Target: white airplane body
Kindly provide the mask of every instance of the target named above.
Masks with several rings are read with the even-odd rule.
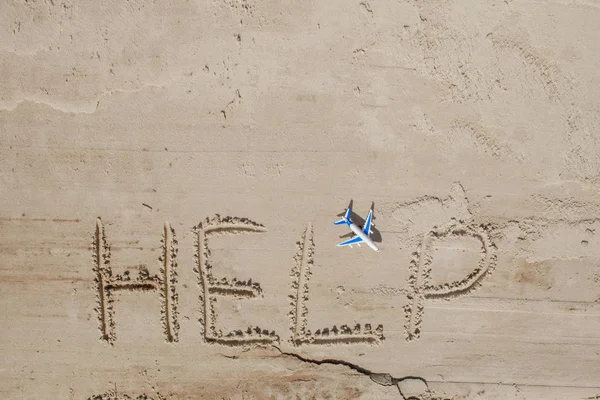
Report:
[[[355,223],[351,221],[351,209],[352,208],[348,207],[345,214],[342,219],[333,223],[336,225],[347,225],[355,235],[354,237],[342,243],[338,244],[338,247],[348,246],[353,247],[351,246],[355,244],[359,246],[363,242],[367,244],[370,248],[379,253],[379,250],[369,236],[372,232],[371,227],[372,224],[373,210],[371,209],[367,218],[364,226],[362,229],[355,224]]]

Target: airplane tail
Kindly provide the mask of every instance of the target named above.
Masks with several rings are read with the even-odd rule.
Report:
[[[349,226],[351,223],[350,216],[351,218],[351,209],[352,208],[348,207],[346,212],[342,219],[339,220],[333,223],[336,225],[342,225],[344,224]]]

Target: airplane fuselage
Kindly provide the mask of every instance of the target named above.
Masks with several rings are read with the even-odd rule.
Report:
[[[356,225],[356,224],[352,222],[349,226],[353,233],[354,233],[358,236],[372,249],[377,252],[379,252],[379,250],[377,247],[367,234],[364,233],[361,228]]]

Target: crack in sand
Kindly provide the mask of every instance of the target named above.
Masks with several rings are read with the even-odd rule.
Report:
[[[318,360],[305,357],[296,353],[289,352],[285,352],[277,346],[273,345],[272,347],[278,350],[282,356],[292,357],[302,362],[317,365],[322,365],[326,364],[333,365],[338,365],[346,367],[361,374],[369,377],[374,382],[383,386],[393,386],[407,380],[417,380],[423,383],[427,389],[427,395],[431,394],[426,379],[418,376],[406,376],[399,378],[394,377],[388,373],[376,373],[358,365],[345,360],[335,359],[324,359]],[[401,392],[400,394],[404,400],[408,399],[413,397],[405,397]]]

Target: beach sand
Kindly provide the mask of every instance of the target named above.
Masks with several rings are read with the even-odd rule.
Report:
[[[392,0],[288,2],[240,0],[151,2],[38,0],[5,2],[0,8],[0,392],[2,399],[304,399],[594,399],[600,396],[600,235],[600,11],[600,3],[589,0],[542,0],[528,1]],[[358,225],[374,209],[374,240],[380,250],[336,247],[350,230],[332,224],[351,202]]]

